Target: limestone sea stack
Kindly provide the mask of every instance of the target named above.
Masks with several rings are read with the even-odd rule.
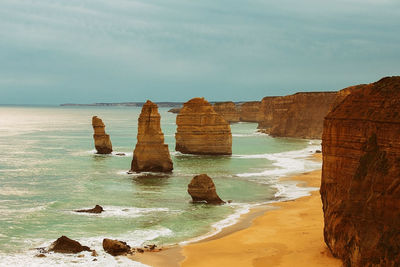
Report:
[[[164,143],[164,135],[161,130],[160,121],[161,116],[160,115],[156,104],[148,100],[143,106],[138,121],[138,126],[137,143],[134,152],[133,159],[131,165],[131,171],[138,172],[148,171],[159,172],[170,172],[173,168],[173,164],[169,152],[168,145]]]
[[[105,126],[102,120],[96,116],[92,116],[92,124],[94,131],[94,135],[93,135],[96,151],[97,149],[97,154],[110,154],[112,151],[112,144],[109,135],[105,133]]]
[[[235,103],[231,101],[227,101],[229,102],[218,102],[213,105],[214,110],[219,114],[222,115],[227,122],[232,123],[239,122],[240,120],[240,115]]]
[[[201,175],[198,175],[193,178],[188,186],[188,192],[191,196],[193,200],[193,202],[202,202],[204,201],[210,204],[221,204],[225,203],[217,194],[214,182],[213,181],[208,175],[204,174],[199,174]]]
[[[232,155],[232,137],[229,123],[219,114],[215,111],[210,103],[203,98],[194,98],[184,104],[176,119],[177,131],[175,135],[176,139],[176,151],[188,154],[217,155]]]
[[[322,180],[320,192],[323,204],[324,218],[324,235],[325,241],[334,256],[342,259],[345,266],[400,266],[400,91],[400,76],[384,78],[375,83],[363,86],[349,95],[330,112],[325,119],[322,139],[323,159]]]

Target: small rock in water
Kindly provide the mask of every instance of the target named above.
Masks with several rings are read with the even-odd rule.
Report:
[[[140,248],[135,249],[138,251],[136,252],[143,253],[144,253],[144,250]]]
[[[100,205],[96,205],[93,209],[80,210],[76,210],[76,212],[92,213],[94,213],[98,214],[104,211],[104,210]]]
[[[322,153],[322,151],[320,150],[316,150],[315,153]]]
[[[131,252],[131,248],[126,242],[115,240],[108,239],[104,239],[103,242],[103,248],[105,251],[113,256],[125,255]]]
[[[91,254],[91,256],[95,257],[99,255],[97,253],[96,250],[93,250]]]
[[[44,254],[37,254],[35,257],[42,258],[47,256]]]
[[[114,155],[121,156],[126,156],[126,154],[124,153],[117,153]]]
[[[217,194],[216,190],[215,185],[212,180],[209,176],[205,174],[200,174],[202,175],[198,175],[193,178],[188,186],[188,192],[191,196],[193,200],[193,202],[199,202],[206,201],[207,203],[214,204],[221,204],[226,203],[222,200],[221,200]]]
[[[79,258],[82,258],[86,256],[83,254],[78,255]]]
[[[51,244],[48,250],[49,251],[53,251],[59,253],[78,253],[84,251],[91,251],[89,247],[85,246],[82,246],[80,243],[65,236],[61,236],[61,237]]]

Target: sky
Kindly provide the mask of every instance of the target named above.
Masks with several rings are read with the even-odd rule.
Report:
[[[272,0],[52,0],[0,0],[0,104],[49,104],[144,101],[186,101],[193,97],[204,97],[211,101],[231,100],[235,101],[258,100],[265,96],[286,95],[301,91],[325,91],[338,90],[351,85],[374,82],[385,76],[400,75],[400,0],[394,0]]]

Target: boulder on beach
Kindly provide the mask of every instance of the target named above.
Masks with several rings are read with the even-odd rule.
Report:
[[[89,213],[94,213],[98,214],[104,211],[104,210],[100,205],[96,205],[94,208],[90,209],[77,210],[74,212]]]
[[[52,243],[48,249],[48,251],[51,251],[59,253],[78,253],[84,251],[91,251],[91,249],[90,248],[86,246],[82,246],[79,242],[71,239],[65,236],[61,236],[61,237],[56,240],[56,241]]]
[[[138,121],[138,126],[137,143],[134,152],[133,159],[131,165],[131,171],[138,172],[171,172],[173,168],[173,164],[170,155],[168,145],[164,143],[164,135],[161,130],[160,121],[161,117],[158,111],[158,108],[156,104],[148,100],[143,106]]]
[[[204,201],[210,204],[221,204],[225,203],[217,194],[214,182],[213,181],[207,174],[202,174],[198,175],[193,178],[188,186],[188,193],[191,195],[193,202],[204,202]]]
[[[92,124],[94,131],[94,135],[93,135],[96,151],[97,149],[97,154],[109,154],[113,151],[112,148],[112,144],[109,135],[105,133],[105,126],[102,120],[96,116],[92,116]]]
[[[115,240],[104,238],[102,244],[105,251],[113,256],[125,255],[131,252],[131,248],[126,242]]]

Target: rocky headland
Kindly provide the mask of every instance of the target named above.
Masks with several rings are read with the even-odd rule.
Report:
[[[262,116],[263,120],[259,122],[258,128],[263,129],[262,132],[278,137],[289,137],[313,139],[320,139],[322,134],[323,124],[324,118],[329,111],[337,96],[337,92],[303,92],[285,96],[264,98],[262,102]]]
[[[323,159],[322,180],[320,192],[323,204],[324,218],[324,235],[325,241],[333,255],[343,260],[345,266],[400,266],[400,125],[400,76],[384,78],[375,83],[360,86],[334,107],[325,119],[322,139]]]
[[[148,171],[161,172],[170,172],[173,168],[173,164],[169,152],[168,145],[164,143],[164,135],[161,130],[160,121],[161,116],[159,114],[157,105],[148,100],[143,106],[138,121],[138,126],[137,143],[134,152],[133,159],[131,165],[131,171],[138,172]]]
[[[105,126],[102,120],[96,116],[92,116],[92,124],[94,131],[94,135],[93,135],[96,151],[97,149],[97,154],[109,154],[113,151],[112,148],[112,144],[109,135],[105,133]]]
[[[232,155],[232,137],[229,123],[219,114],[215,111],[210,103],[203,98],[193,98],[184,104],[180,112],[176,117],[177,131],[175,135],[176,141],[176,150],[182,153],[191,154],[216,155]]]

